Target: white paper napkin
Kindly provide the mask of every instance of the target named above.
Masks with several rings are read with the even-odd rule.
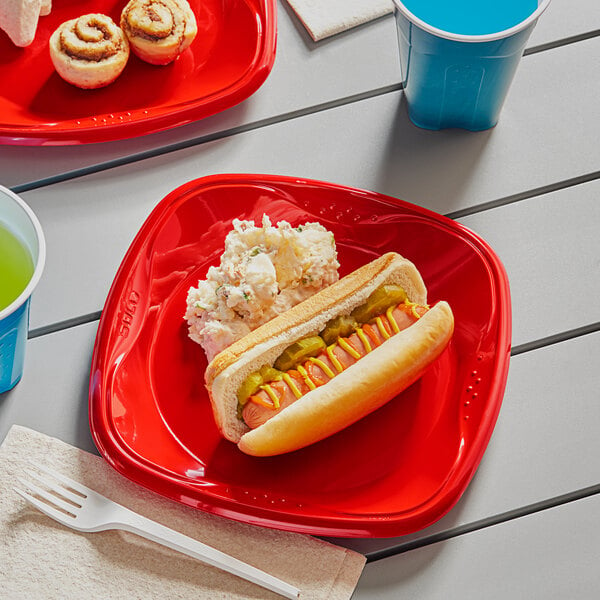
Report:
[[[289,4],[296,13],[310,34],[313,40],[317,41],[365,23],[394,11],[393,0],[288,0]]]
[[[352,594],[365,563],[364,556],[306,535],[277,531],[244,524],[207,514],[178,504],[139,487],[116,472],[101,458],[29,429],[14,425],[0,448],[0,597],[12,600],[116,599],[241,600],[277,600],[280,596],[229,574],[129,533],[114,531],[87,534],[68,529],[37,511],[17,495],[12,489],[21,485],[15,480],[28,466],[26,459],[38,461],[73,478],[137,512],[252,564],[298,587],[304,600],[348,600]]]

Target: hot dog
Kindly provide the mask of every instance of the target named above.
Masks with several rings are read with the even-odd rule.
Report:
[[[428,307],[425,284],[414,264],[395,253],[387,253],[350,274],[250,333],[217,355],[206,368],[205,379],[217,425],[222,435],[248,454],[258,456],[276,455],[304,447],[339,431],[383,405],[415,381],[442,352],[453,334],[454,320],[450,307],[444,300]]]
[[[426,313],[429,307],[403,302],[391,307],[392,311],[378,314],[373,323],[366,323],[347,337],[341,337],[314,357],[310,357],[295,368],[285,371],[282,376],[275,372],[272,379],[263,382],[255,393],[249,396],[241,411],[243,420],[252,430],[258,427],[312,390],[328,382],[379,346],[396,333],[405,329]]]

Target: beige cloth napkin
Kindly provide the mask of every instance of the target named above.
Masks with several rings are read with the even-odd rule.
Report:
[[[12,600],[145,599],[212,599],[276,599],[280,596],[188,557],[128,533],[113,531],[87,534],[77,532],[60,525],[31,507],[13,491],[19,475],[26,477],[27,459],[38,461],[73,478],[137,512],[248,562],[284,580],[301,589],[301,598],[341,600],[350,598],[364,566],[365,556],[306,535],[271,530],[232,521],[183,506],[137,486],[112,469],[103,459],[68,445],[61,441],[20,426],[13,426],[0,449],[0,597]]]
[[[393,0],[288,0],[289,4],[296,13],[310,34],[313,40],[317,41],[352,28],[393,12],[394,8]]]

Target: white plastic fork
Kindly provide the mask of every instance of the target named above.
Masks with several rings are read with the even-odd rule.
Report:
[[[13,490],[43,513],[64,525],[82,532],[95,532],[118,529],[133,533],[209,564],[293,600],[299,597],[300,591],[293,586],[267,573],[198,541],[142,516],[114,502],[91,489],[53,470],[41,465],[33,463],[36,468],[57,480],[59,484],[29,470],[25,470],[34,480],[43,483],[47,489],[18,477],[20,483],[34,492],[36,496],[13,487]]]

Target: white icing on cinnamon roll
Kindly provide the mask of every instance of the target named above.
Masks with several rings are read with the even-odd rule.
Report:
[[[120,23],[122,28],[129,40],[133,52],[141,59],[152,64],[162,65],[170,63],[190,45],[197,33],[197,26],[195,17],[187,0],[130,0],[123,10]]]
[[[65,22],[58,27],[52,35],[49,42],[50,56],[59,75],[68,82],[81,88],[90,89],[102,87],[112,83],[123,71],[129,56],[129,46],[128,41],[122,30],[108,16],[101,14],[88,14]]]

